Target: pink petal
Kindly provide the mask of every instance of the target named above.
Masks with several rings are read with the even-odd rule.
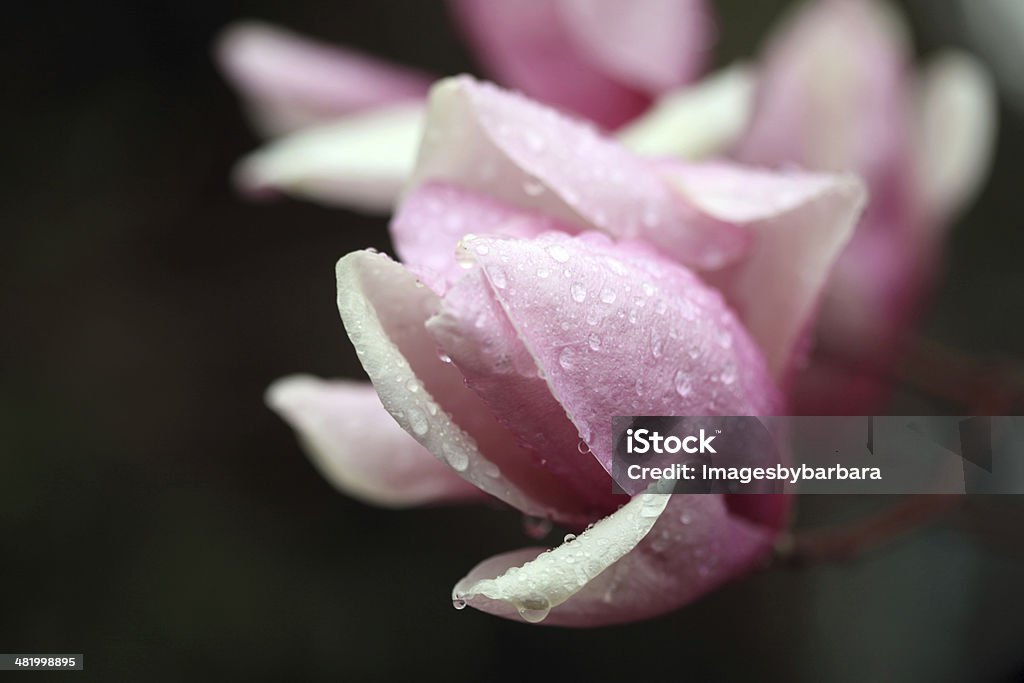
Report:
[[[799,341],[810,325],[821,294],[837,258],[851,236],[867,197],[862,182],[854,176],[790,172],[778,173],[721,163],[663,165],[665,174],[689,204],[710,217],[745,227],[750,233],[752,243],[740,262],[717,272],[705,273],[705,279],[719,287],[761,348],[775,377],[783,380],[798,359]]]
[[[432,79],[415,70],[389,64],[357,52],[308,39],[286,30],[258,22],[242,22],[228,27],[218,41],[216,56],[222,71],[251,105],[258,126],[266,135],[275,135],[325,121],[360,109],[423,97]]]
[[[613,78],[653,96],[692,81],[704,68],[715,32],[711,11],[704,0],[634,0],[628,3],[617,0],[562,0],[557,3],[566,27],[577,48],[590,60]]]
[[[444,298],[440,313],[427,322],[428,330],[461,371],[468,387],[481,397],[534,461],[559,477],[564,485],[590,506],[592,519],[603,517],[628,500],[624,495],[613,495],[611,480],[601,465],[592,455],[539,371],[538,365],[494,295],[492,287],[504,286],[501,280],[490,283],[481,269],[474,269],[457,282]],[[465,245],[465,249],[487,252],[490,240],[476,238]]]
[[[654,526],[631,551],[619,557],[605,551],[604,546],[583,536],[547,554],[540,548],[523,549],[490,558],[473,569],[453,590],[453,596],[480,610],[512,619],[522,619],[521,606],[531,621],[539,615],[534,608],[546,601],[552,606],[543,623],[547,625],[592,627],[644,619],[677,609],[731,579],[748,572],[771,551],[775,531],[750,524],[742,518],[731,515],[721,496],[674,494]],[[571,573],[578,555],[591,564],[608,567],[595,576]],[[560,553],[565,571],[557,572],[545,566],[543,558]],[[531,591],[514,591],[515,587],[533,579]],[[627,512],[625,507],[604,521],[611,521]],[[572,553],[574,563],[565,565],[564,559]],[[557,602],[567,592],[571,596]]]
[[[817,171],[855,171],[865,176],[871,188],[892,175],[905,174],[909,157],[909,115],[906,80],[909,55],[906,31],[889,7],[873,0],[829,0],[809,3],[775,33],[764,52],[752,127],[737,151],[737,158],[748,163],[771,165],[794,164]]]
[[[267,403],[297,431],[317,469],[338,489],[363,501],[387,507],[406,507],[436,502],[481,499],[484,493],[460,477],[449,467],[434,457],[404,431],[384,409],[370,384],[351,381],[325,381],[309,376],[293,376],[278,380],[267,391]]]
[[[596,229],[618,238],[643,239],[683,263],[699,267],[717,267],[739,258],[747,244],[744,230],[698,214],[671,191],[655,167],[637,158],[592,129],[518,95],[464,77],[443,80],[432,89],[425,132],[411,187],[430,181],[459,185],[514,207],[537,211],[574,226],[577,230]]]
[[[612,455],[610,420],[613,415],[771,415],[780,409],[780,402],[761,353],[718,295],[684,268],[628,245],[615,245],[596,232],[573,238],[560,233],[548,233],[531,241],[478,236],[468,254],[481,266],[492,293],[544,377],[550,391],[605,470],[610,472]],[[473,361],[467,345],[451,348]],[[445,306],[443,313],[459,317],[453,306]],[[490,401],[516,401],[491,394]],[[502,330],[500,339],[507,345],[507,328]]]
[[[441,183],[427,183],[414,189],[401,204],[389,227],[396,251],[406,265],[437,292],[444,292],[449,285],[466,272],[455,259],[457,243],[467,234],[487,234],[511,237],[532,237],[551,230],[579,231],[576,227],[534,211],[518,209],[478,193]]]
[[[439,310],[440,298],[400,265],[382,255],[370,252],[354,252],[342,258],[337,265],[339,311],[353,345],[385,408],[401,426],[434,455],[451,465],[463,478],[527,514],[548,517],[570,524],[586,523],[585,507],[546,470],[532,464],[529,458],[476,394],[467,388],[458,369],[442,358],[423,324]]]
[[[643,111],[651,99],[639,90],[607,73],[601,64],[593,62],[591,53],[576,48],[573,36],[557,3],[547,0],[524,2],[508,2],[501,0],[452,0],[450,4],[457,20],[485,68],[500,81],[548,104],[590,119],[607,128],[617,127]]]

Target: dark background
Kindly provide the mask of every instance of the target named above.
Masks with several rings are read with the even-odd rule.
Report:
[[[2,379],[0,397],[0,652],[84,652],[87,678],[100,680],[526,680],[551,675],[574,680],[660,676],[683,680],[746,677],[811,680],[1020,680],[1024,673],[1024,565],[1018,544],[1022,515],[1012,501],[976,501],[952,518],[850,565],[767,571],[659,620],[591,631],[536,628],[450,607],[450,587],[484,557],[527,543],[515,513],[499,509],[457,508],[391,512],[366,507],[333,491],[301,454],[290,431],[261,403],[265,385],[280,375],[303,370],[324,376],[363,376],[335,311],[333,265],[343,253],[368,246],[389,250],[384,221],[294,201],[255,206],[239,199],[226,182],[232,162],[257,144],[234,97],[212,66],[209,47],[217,31],[233,18],[259,17],[444,74],[474,69],[439,3],[410,1],[343,3],[249,1],[77,3],[44,0],[5,7],[2,45],[4,170],[0,264]],[[1024,350],[1021,195],[1024,143],[1023,119],[1004,105],[994,177],[979,202],[953,231],[947,272],[927,325],[929,335],[975,356]],[[719,62],[751,54],[783,2],[722,2]],[[943,3],[915,2],[910,8],[922,52],[958,37]],[[802,525],[855,515],[872,500],[804,500]]]

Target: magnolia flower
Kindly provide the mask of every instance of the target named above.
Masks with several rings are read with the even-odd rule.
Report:
[[[863,370],[885,368],[899,355],[934,277],[947,227],[978,190],[988,169],[995,129],[995,103],[989,76],[972,57],[953,50],[935,56],[920,75],[913,73],[908,32],[890,6],[869,0],[823,0],[802,6],[771,38],[758,67],[755,103],[750,126],[732,155],[743,162],[774,166],[792,165],[819,171],[852,171],[866,179],[871,200],[863,220],[839,260],[823,302],[817,342],[820,356],[803,376],[796,406],[800,412],[857,414],[877,409],[888,385]]]
[[[519,95],[463,77],[442,81],[432,89],[418,161],[390,227],[399,262],[370,250],[345,255],[337,265],[339,313],[372,386],[302,376],[281,379],[268,391],[268,402],[298,431],[321,470],[343,491],[377,504],[399,507],[491,496],[528,515],[552,520],[580,534],[553,549],[531,547],[488,558],[455,585],[452,602],[510,618],[572,626],[591,626],[641,619],[676,608],[755,566],[766,556],[787,514],[784,496],[670,495],[653,491],[630,498],[612,493],[612,415],[772,415],[785,413],[792,370],[801,360],[803,337],[833,262],[851,233],[866,196],[854,175],[766,171],[722,163],[645,162],[590,127]]]
[[[631,121],[626,142],[642,151],[675,152],[691,157],[711,151],[739,136],[751,91],[749,79],[738,69],[691,92],[679,92],[702,71],[713,33],[711,15],[703,0],[533,0],[524,3],[499,0],[451,0],[453,14],[485,68],[500,81],[546,103],[611,129]],[[326,203],[368,211],[389,212],[412,167],[422,126],[425,94],[432,78],[415,70],[385,63],[348,49],[321,44],[271,26],[243,22],[228,28],[220,39],[216,55],[224,73],[246,100],[258,129],[275,140],[242,161],[235,172],[239,187],[250,193],[284,192]],[[651,120],[635,120],[657,100]]]

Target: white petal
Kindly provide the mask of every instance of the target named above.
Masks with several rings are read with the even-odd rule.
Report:
[[[365,251],[349,253],[337,263],[338,309],[361,362],[386,409],[404,429],[435,456],[447,462],[461,477],[523,512],[575,524],[585,518],[562,483],[544,469],[535,467],[509,431],[497,420],[484,403],[465,383],[458,369],[440,359],[436,343],[428,334],[424,323],[440,310],[440,298],[399,264],[380,254]]]
[[[926,209],[935,220],[930,224],[948,224],[948,218],[966,205],[975,195],[988,173],[996,135],[997,104],[993,80],[987,71],[976,59],[964,52],[947,51],[932,59],[922,75],[919,87],[916,160],[919,189]]]
[[[422,128],[424,112],[423,103],[417,102],[388,106],[349,116],[280,138],[243,159],[236,170],[236,182],[244,191],[256,194],[276,191],[333,205],[373,212],[385,212],[391,209],[414,164]]]
[[[480,607],[484,603],[503,602],[517,610],[524,620],[535,622],[543,620],[551,609],[565,602],[617,561],[636,547],[654,526],[670,499],[670,494],[646,493],[637,496],[619,510],[600,521],[577,537],[548,552],[541,553],[521,567],[512,567],[497,577],[463,580],[453,590],[453,599]]]
[[[694,160],[724,153],[736,142],[746,129],[753,106],[754,78],[747,66],[737,65],[710,76],[697,84],[670,92],[659,98],[652,108],[616,133],[618,140],[626,147],[639,154],[649,156],[672,156],[683,159]]]

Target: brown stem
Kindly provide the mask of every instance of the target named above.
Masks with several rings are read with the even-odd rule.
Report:
[[[926,523],[932,522],[959,504],[962,496],[921,494],[906,496],[895,504],[879,513],[842,527],[807,530],[785,533],[776,544],[776,560],[791,565],[801,565],[811,563],[849,561],[894,540]]]

